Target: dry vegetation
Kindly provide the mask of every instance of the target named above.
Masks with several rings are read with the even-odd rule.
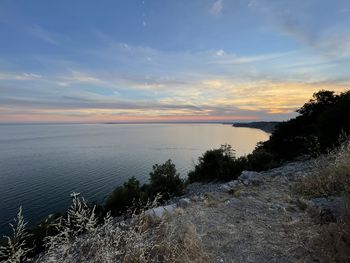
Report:
[[[321,234],[311,241],[311,249],[320,255],[320,261],[323,262],[350,262],[350,221],[345,221],[347,222],[333,223],[323,225],[321,230]]]
[[[176,219],[170,216],[165,216],[159,220],[146,215],[145,211],[138,215],[134,214],[128,223],[114,223],[113,218],[107,215],[102,226],[89,228],[85,228],[92,217],[93,211],[89,213],[85,210],[84,215],[80,218],[86,218],[78,222],[78,227],[72,226],[76,229],[86,229],[87,231],[82,235],[73,237],[69,239],[64,238],[60,241],[56,241],[61,237],[48,238],[49,249],[41,258],[38,262],[204,262],[209,261],[209,257],[204,251],[199,237],[193,224]],[[72,228],[71,226],[67,229],[65,225],[59,233],[68,233]]]
[[[116,223],[109,213],[104,219],[104,223],[97,225],[94,207],[89,207],[84,199],[73,199],[73,203],[68,212],[67,218],[59,218],[55,224],[58,234],[46,237],[46,251],[36,258],[35,262],[117,262],[210,262],[210,256],[204,251],[200,237],[197,233],[195,226],[190,222],[175,216],[165,215],[161,218],[150,217],[144,210],[141,214],[135,214],[127,221]],[[26,244],[22,241],[26,234],[24,227],[25,225],[20,209],[18,225],[13,227],[19,230],[14,233],[14,237],[9,239],[8,245],[1,248],[2,262],[15,263],[24,261],[26,252],[25,248]],[[148,205],[149,208],[155,206],[157,202]],[[181,214],[181,208],[176,212]]]
[[[350,194],[350,136],[349,138],[344,139],[342,144],[337,148],[322,156],[314,160],[313,171],[312,175],[305,177],[301,183],[296,186],[297,192],[308,197],[323,197],[345,195]]]
[[[319,197],[342,196],[346,203],[345,208],[345,214],[350,215],[350,137],[344,139],[340,146],[327,154],[328,155],[321,156],[315,160],[313,172],[310,176],[305,177],[296,187],[297,193],[304,195],[310,198],[315,197]],[[322,225],[320,233],[312,242],[312,248],[320,254],[322,262],[350,262],[350,217],[345,217],[344,219],[335,223],[331,223]]]
[[[14,220],[14,224],[10,224],[12,229],[13,234],[11,238],[7,236],[6,237],[7,244],[4,246],[0,246],[0,262],[6,262],[10,263],[21,262],[25,260],[27,253],[31,251],[32,248],[28,248],[25,240],[28,235],[25,229],[26,225],[24,220],[22,211],[22,207],[20,207],[17,216]]]

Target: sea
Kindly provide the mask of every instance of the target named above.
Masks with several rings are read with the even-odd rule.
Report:
[[[78,192],[88,201],[102,204],[107,196],[117,187],[133,176],[143,183],[147,182],[153,165],[164,163],[168,158],[172,160],[181,176],[186,179],[187,174],[194,166],[202,154],[207,150],[217,148],[224,144],[230,144],[236,152],[236,157],[251,153],[258,141],[265,141],[269,138],[269,134],[261,130],[248,128],[238,128],[217,123],[160,123],[156,124],[46,124],[0,125],[0,235],[9,234],[11,229],[9,225],[15,216],[18,209],[21,205],[29,227],[35,225],[42,219],[50,214],[65,211],[71,203],[70,192]]]

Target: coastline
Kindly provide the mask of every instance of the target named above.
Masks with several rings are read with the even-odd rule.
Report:
[[[272,121],[268,121],[264,122],[249,122],[245,123],[239,122],[232,123],[232,126],[235,127],[239,127],[250,128],[259,129],[264,131],[268,133],[272,133],[276,128],[277,125],[281,123],[282,122]]]

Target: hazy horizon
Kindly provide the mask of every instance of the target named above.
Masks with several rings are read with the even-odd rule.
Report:
[[[191,120],[187,121],[169,121],[163,120],[165,121],[131,121],[117,122],[119,121],[111,122],[4,122],[0,123],[0,125],[44,125],[75,124],[104,124],[108,125],[119,124],[218,124],[229,125],[235,123],[240,123],[261,122],[275,122],[272,120],[259,120],[255,121],[247,120],[224,120],[202,121]]]

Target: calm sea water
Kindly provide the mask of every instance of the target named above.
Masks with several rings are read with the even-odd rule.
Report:
[[[225,143],[231,144],[236,151],[236,155],[243,155],[251,152],[257,142],[267,140],[269,135],[262,131],[256,129],[242,128],[235,128],[229,125],[211,124],[124,124],[113,125],[99,124],[92,125],[83,124],[81,125],[0,125],[0,234],[8,233],[9,229],[8,224],[15,215],[18,208],[22,204],[25,218],[31,226],[50,213],[63,211],[68,207],[71,201],[69,195],[73,191],[80,192],[87,200],[101,202],[114,188],[134,176],[144,183],[146,181],[154,163],[162,163],[171,158],[181,176],[185,177],[199,156],[208,149],[216,148]]]

